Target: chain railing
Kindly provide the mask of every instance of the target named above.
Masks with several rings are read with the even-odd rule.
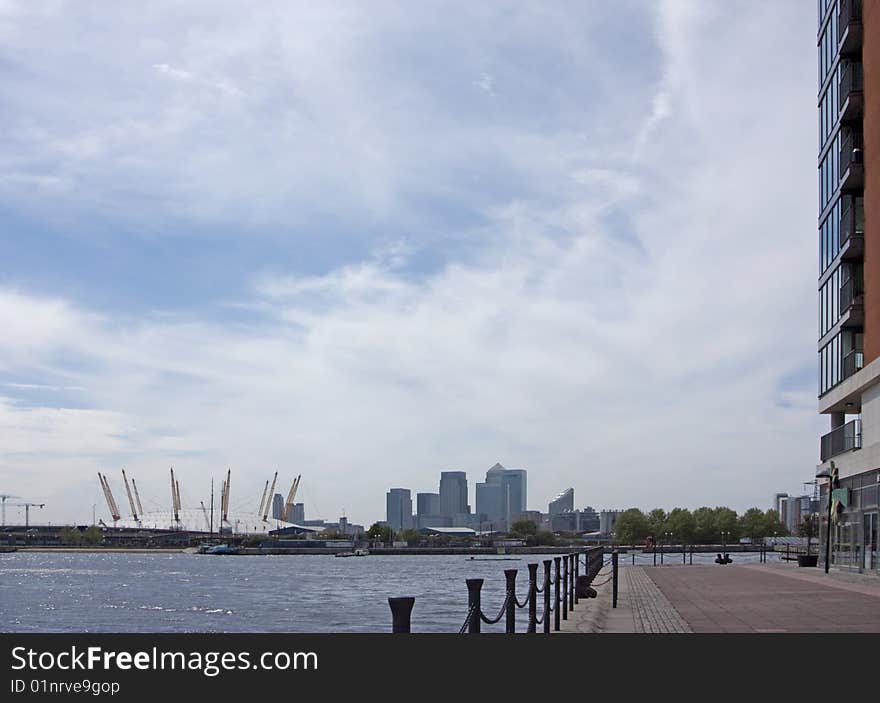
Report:
[[[527,564],[529,582],[528,589],[522,601],[516,595],[517,569],[505,569],[505,597],[497,613],[492,618],[483,611],[482,592],[484,578],[465,579],[468,595],[468,611],[458,633],[479,634],[483,624],[492,625],[505,620],[505,633],[516,633],[517,610],[527,610],[526,633],[537,633],[539,624],[546,635],[551,632],[551,614],[553,631],[560,631],[562,620],[566,620],[581,599],[595,597],[596,591],[590,586],[603,567],[613,562],[613,603],[616,608],[617,580],[617,552],[606,562],[603,558],[604,547],[594,547],[579,553],[571,553],[544,560],[542,585],[538,584],[538,563]],[[410,598],[389,598],[393,619],[393,632],[410,632],[410,621],[414,599]],[[543,611],[538,615],[538,594],[543,595]]]

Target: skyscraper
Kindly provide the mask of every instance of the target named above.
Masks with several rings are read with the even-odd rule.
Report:
[[[841,490],[834,498],[843,511],[831,523],[832,565],[845,569],[870,571],[878,569],[878,494],[880,487],[877,453],[880,448],[880,3],[857,0],[819,0],[818,58],[819,152],[819,309],[818,352],[819,412],[830,417],[830,431],[821,437],[819,474],[828,472],[832,459],[839,473]],[[823,519],[821,537],[824,545],[829,530]],[[823,502],[828,500],[828,480],[822,487]],[[789,499],[789,522],[793,520],[794,504]]]
[[[284,510],[284,499],[282,495],[278,493],[273,495],[272,506],[272,515],[273,519],[282,519]]]
[[[449,518],[469,513],[467,480],[465,471],[443,471],[441,475],[439,487],[440,514],[445,518]]]
[[[568,488],[563,491],[551,501],[548,506],[548,513],[551,518],[555,515],[564,512],[574,510],[574,488]]]
[[[507,527],[521,515],[526,509],[527,483],[526,479],[527,473],[525,469],[507,469],[498,462],[487,471],[485,482],[476,484],[476,511],[479,519],[491,522],[505,522]]]
[[[411,493],[409,489],[399,488],[391,488],[386,495],[386,520],[389,526],[394,530],[398,531],[412,528],[412,506]]]

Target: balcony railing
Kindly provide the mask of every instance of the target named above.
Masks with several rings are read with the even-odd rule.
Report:
[[[864,206],[862,197],[848,196],[842,198],[842,208],[840,223],[840,246],[843,247],[852,236],[864,237]]]
[[[862,63],[858,61],[848,61],[843,63],[843,70],[841,74],[839,92],[839,107],[841,110],[845,107],[847,100],[857,95],[860,97],[863,91],[863,76]]]
[[[861,448],[861,419],[855,419],[835,429],[820,438],[820,457],[823,462],[833,457],[843,453]]]
[[[845,379],[850,377],[863,368],[864,358],[863,350],[853,350],[843,356],[841,363],[842,378]]]
[[[841,0],[839,8],[838,21],[838,36],[842,38],[850,24],[861,24],[862,18],[862,0]]]
[[[849,277],[841,284],[839,292],[839,315],[844,315],[854,303],[858,302],[863,293],[863,288],[861,276],[856,274]]]
[[[844,174],[851,166],[856,164],[861,165],[863,162],[863,141],[862,132],[850,129],[844,132],[840,150],[840,174]]]

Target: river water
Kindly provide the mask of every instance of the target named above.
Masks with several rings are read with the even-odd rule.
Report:
[[[416,596],[412,619],[412,632],[458,632],[467,613],[466,578],[484,578],[483,611],[495,615],[504,598],[504,569],[518,568],[518,598],[524,599],[528,581],[527,564],[549,558],[545,554],[471,559],[465,555],[379,556],[340,559],[330,556],[218,556],[183,554],[19,552],[0,555],[0,632],[390,632],[391,621],[388,596]],[[736,563],[757,561],[757,554],[731,554]],[[694,555],[694,563],[711,563],[715,555]],[[666,563],[681,564],[681,555],[666,555]],[[651,564],[653,558],[639,554],[636,563]],[[518,611],[516,619],[524,624],[526,611]],[[620,564],[632,564],[629,556],[621,555]],[[488,631],[503,630],[503,624],[484,628]]]

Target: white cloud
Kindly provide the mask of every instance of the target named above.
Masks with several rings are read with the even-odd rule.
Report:
[[[322,14],[257,13],[244,23],[220,9],[214,26],[190,41],[149,38],[134,53],[146,71],[174,80],[153,111],[125,109],[98,124],[77,115],[70,128],[18,131],[17,151],[0,163],[4,175],[37,176],[48,153],[75,190],[109,182],[133,163],[139,191],[166,196],[193,220],[247,224],[263,218],[292,228],[298,205],[337,208],[377,229],[398,225],[406,235],[381,233],[374,256],[307,273],[274,267],[253,274],[249,297],[217,300],[243,313],[227,320],[193,311],[135,317],[21,289],[0,288],[0,381],[12,388],[0,402],[0,481],[50,504],[54,516],[86,518],[97,491],[93,471],[125,465],[161,502],[168,463],[174,463],[190,495],[202,496],[210,473],[232,465],[242,492],[257,495],[270,472],[303,476],[302,496],[311,515],[333,518],[344,506],[355,521],[382,518],[384,491],[393,484],[430,491],[443,468],[465,467],[472,482],[497,460],[530,469],[530,507],[540,508],[563,487],[574,485],[578,503],[606,507],[766,503],[776,490],[793,490],[812,473],[819,424],[812,389],[785,386],[789,375],[814,362],[814,122],[813,49],[795,35],[814,30],[798,4],[756,4],[747,11],[695,11],[692,3],[669,3],[657,9],[657,39],[663,55],[659,78],[589,111],[554,94],[557,103],[500,106],[501,113],[466,113],[474,92],[438,99],[445,86],[434,74],[405,75],[409,15],[391,12],[367,24],[354,5]],[[561,56],[583,72],[596,51],[573,27],[549,11],[504,23],[490,41],[556,37]],[[422,271],[409,265],[433,242],[435,223],[412,203],[439,198],[471,216],[467,224],[440,237],[469,245]],[[481,57],[486,31],[461,41],[459,61],[446,67],[467,90],[475,66],[492,66],[490,89],[505,71],[504,58],[524,73],[511,54]],[[74,387],[79,405],[52,410],[15,401],[22,385]],[[239,99],[172,85],[224,81],[244,87]],[[499,103],[533,89],[510,68]],[[584,120],[538,119],[570,110]],[[485,8],[473,10],[475,22],[491,25]],[[790,67],[768,78],[767,65]],[[378,25],[388,42],[374,44]]]

